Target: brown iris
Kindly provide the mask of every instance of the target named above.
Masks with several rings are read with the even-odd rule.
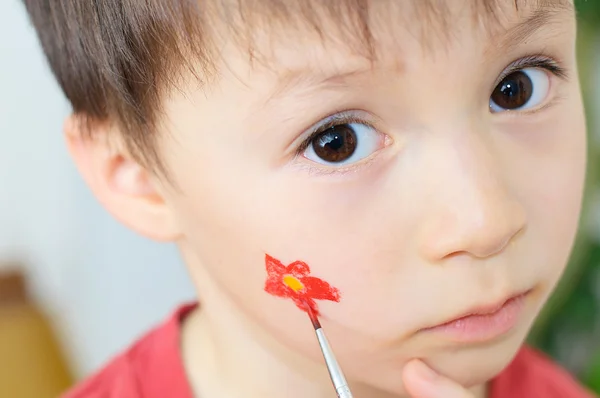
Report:
[[[342,162],[350,158],[354,153],[357,147],[357,137],[352,127],[348,124],[341,124],[329,128],[314,137],[311,144],[317,156],[327,162],[334,163]]]
[[[491,97],[492,101],[498,106],[506,110],[516,110],[526,105],[533,95],[533,84],[529,76],[522,71],[517,71],[509,75],[502,80],[495,89]]]

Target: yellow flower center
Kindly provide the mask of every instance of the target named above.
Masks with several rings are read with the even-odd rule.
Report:
[[[284,284],[296,292],[300,291],[304,289],[304,286],[300,280],[299,280],[295,277],[291,275],[284,275],[283,280]]]

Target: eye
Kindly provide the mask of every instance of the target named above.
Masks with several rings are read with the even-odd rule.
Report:
[[[526,68],[512,73],[507,76],[497,85],[492,94],[490,100],[490,110],[495,113],[508,111],[523,110],[534,108],[543,103],[548,95],[550,87],[550,77],[548,72],[540,68]]]
[[[311,137],[305,150],[303,156],[312,161],[326,165],[341,166],[355,163],[371,155],[384,146],[384,136],[372,127],[362,123],[340,123],[327,128],[317,133]]]

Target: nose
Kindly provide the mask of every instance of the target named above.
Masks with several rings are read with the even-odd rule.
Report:
[[[508,174],[498,163],[483,142],[475,140],[467,145],[458,146],[454,145],[446,146],[434,162],[438,165],[436,178],[431,190],[429,211],[423,226],[420,245],[423,257],[434,263],[455,255],[464,254],[477,258],[487,258],[502,252],[526,226],[526,215],[524,207],[512,193],[504,174]]]

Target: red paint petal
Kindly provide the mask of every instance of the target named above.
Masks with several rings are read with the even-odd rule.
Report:
[[[282,297],[289,297],[290,289],[285,285],[281,282],[279,278],[274,279],[270,278],[265,282],[265,286],[264,290],[268,293],[275,296]]]
[[[301,281],[305,287],[305,295],[313,299],[318,300],[328,300],[336,302],[340,302],[340,295],[339,290],[333,287],[327,282],[315,277],[308,276],[301,279]]]
[[[278,260],[272,257],[267,254],[265,258],[265,259],[267,274],[271,277],[275,276],[273,275],[278,275],[283,276],[287,271],[285,266]]]
[[[305,262],[299,261],[295,261],[287,266],[286,269],[287,273],[292,275],[299,279],[309,274],[310,272],[310,267]]]
[[[313,299],[308,298],[304,298],[299,300],[294,300],[295,303],[298,308],[303,311],[307,313],[308,313],[308,309],[305,307],[308,305],[314,314],[318,316],[320,315],[317,304]]]

